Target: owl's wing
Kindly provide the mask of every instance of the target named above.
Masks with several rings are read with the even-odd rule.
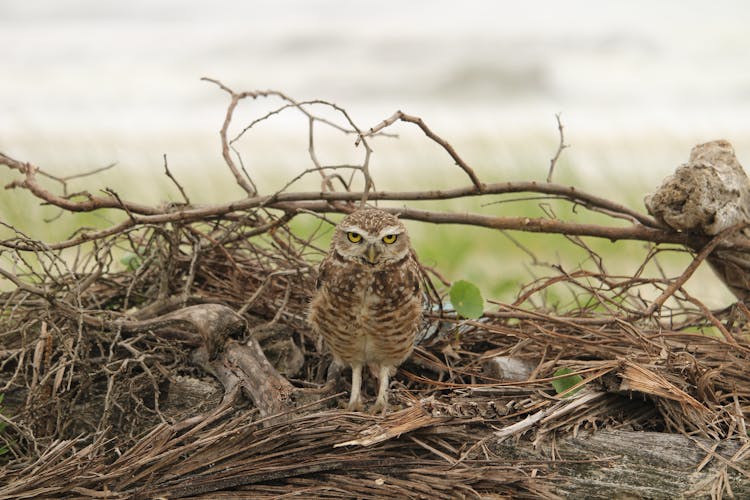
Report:
[[[329,281],[333,268],[332,264],[332,260],[330,256],[326,256],[326,258],[321,262],[318,270],[318,274],[315,285],[316,289],[320,289],[323,285],[325,283]]]
[[[417,260],[412,259],[407,267],[407,271],[405,274],[405,289],[409,290],[409,289],[413,290],[413,294],[419,294],[421,287],[421,275],[420,268],[416,261]]]

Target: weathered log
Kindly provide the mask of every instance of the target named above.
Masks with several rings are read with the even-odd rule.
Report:
[[[124,331],[151,331],[155,335],[165,338],[177,339],[195,348],[192,358],[194,362],[218,378],[224,386],[225,394],[232,395],[239,386],[249,396],[262,417],[268,417],[291,410],[296,406],[294,395],[297,391],[288,380],[280,374],[268,360],[258,342],[252,338],[242,344],[229,338],[233,334],[241,332],[245,327],[245,321],[229,307],[216,304],[201,304],[180,309],[151,319],[139,321],[122,321],[115,324]]]
[[[657,191],[646,196],[644,201],[647,209],[657,220],[677,231],[712,237],[735,226],[750,223],[750,181],[737,159],[730,143],[724,140],[717,140],[695,146],[691,152],[689,162],[678,167],[673,175],[666,177]],[[750,300],[750,252],[739,250],[716,250],[707,257],[707,261],[738,299],[746,303]],[[724,237],[727,243],[750,243],[750,228],[745,227]]]
[[[295,389],[288,380],[278,373],[266,358],[258,342],[254,339],[250,339],[246,344],[240,344],[236,342],[228,342],[224,353],[220,362],[239,379],[241,387],[250,397],[255,405],[259,410],[262,417],[269,417],[294,409],[296,405],[294,399]]]
[[[750,498],[750,482],[740,470],[741,466],[727,463],[741,447],[741,443],[726,440],[715,442],[705,439],[692,438],[678,434],[616,430],[608,431],[604,430],[591,434],[587,433],[556,440],[554,453],[559,460],[551,470],[556,473],[554,491],[565,498],[600,499],[625,498],[669,499],[676,498],[696,498],[719,497],[731,491],[735,498]],[[488,444],[491,450],[508,458],[543,459],[550,455],[549,450],[534,450],[529,442],[514,443]]]
[[[166,399],[162,403],[161,410],[166,417],[175,422],[181,422],[201,414],[209,413],[220,404],[225,390],[219,382],[210,377],[197,378],[188,376],[175,375],[170,382]]]
[[[182,308],[150,319],[136,321],[115,321],[112,326],[119,328],[125,332],[136,332],[151,331],[156,335],[163,338],[179,340],[191,346],[205,348],[212,359],[223,348],[225,340],[231,335],[242,331],[245,327],[245,321],[229,307],[217,304],[201,304]]]

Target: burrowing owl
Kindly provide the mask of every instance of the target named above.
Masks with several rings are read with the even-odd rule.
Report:
[[[367,364],[379,379],[379,389],[373,411],[386,410],[389,376],[411,354],[422,311],[419,269],[404,225],[393,215],[378,209],[366,209],[352,212],[336,226],[330,250],[320,265],[316,291],[311,302],[309,321],[314,331],[321,335],[331,350],[337,362],[352,366],[352,388],[348,407],[351,411],[361,409],[361,383],[363,366]]]

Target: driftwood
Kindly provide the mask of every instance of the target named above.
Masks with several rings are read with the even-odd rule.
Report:
[[[750,412],[750,341],[745,331],[750,315],[746,306],[747,180],[728,143],[720,141],[696,147],[689,161],[645,201],[651,216],[575,188],[551,183],[557,160],[565,147],[559,121],[560,143],[551,163],[546,182],[483,182],[454,149],[419,118],[399,112],[370,129],[359,128],[344,110],[324,101],[298,102],[277,91],[235,92],[215,81],[231,98],[221,133],[223,159],[246,197],[213,205],[196,206],[164,165],[185,202],[155,206],[125,200],[109,189],[102,195],[68,192],[67,182],[0,153],[0,163],[16,176],[6,187],[21,189],[66,213],[108,210],[122,216],[108,228],[78,231],[61,242],[42,242],[5,223],[12,236],[0,241],[0,273],[11,290],[0,295],[0,389],[5,395],[0,444],[9,450],[0,457],[0,498],[62,497],[139,498],[268,498],[289,495],[335,498],[429,497],[610,497],[747,496],[749,450],[746,415]],[[291,219],[316,217],[326,229],[328,213],[349,212],[362,202],[405,202],[472,197],[490,199],[521,192],[551,197],[628,222],[610,226],[547,218],[507,217],[493,213],[455,213],[400,206],[385,207],[407,219],[564,235],[589,252],[592,268],[551,266],[548,274],[522,287],[514,303],[490,302],[481,320],[464,320],[442,307],[448,284],[437,270],[424,269],[432,306],[414,356],[398,370],[391,390],[397,410],[385,417],[339,410],[341,380],[326,380],[331,358],[304,321],[321,249],[318,230],[303,236],[289,229]],[[234,147],[256,124],[287,110],[302,113],[309,121],[310,174],[321,176],[320,192],[291,192],[295,179],[277,193],[261,194]],[[373,142],[399,123],[418,127],[470,179],[467,187],[394,192],[377,191],[368,165]],[[653,246],[633,275],[613,277],[579,236],[680,244],[696,255],[679,277],[647,276],[644,269],[660,252]],[[706,259],[741,300],[731,311],[712,311],[681,287]],[[321,165],[315,150],[314,130],[322,125],[348,135],[364,150],[360,165]],[[278,98],[283,104],[230,137],[234,109],[245,99]],[[547,293],[561,286],[571,295],[568,304],[548,304]],[[580,376],[577,385],[558,395],[552,380]],[[317,115],[314,105],[338,112],[341,123]],[[44,175],[59,183],[62,192],[51,191],[38,179]],[[124,252],[129,260],[122,268],[114,264]],[[555,375],[561,367],[573,373]]]
[[[687,497],[697,498],[721,495],[725,488],[737,498],[750,497],[750,482],[746,477],[747,471],[735,469],[729,464],[742,445],[738,442],[723,442],[718,444],[707,440],[667,433],[606,430],[562,439],[555,443],[555,451],[561,462],[553,468],[557,476],[557,485],[552,491],[565,498],[609,499],[623,498],[669,499]],[[539,457],[543,455],[523,447],[501,444],[494,447],[496,452],[512,457]]]
[[[673,175],[667,178],[656,192],[646,197],[645,204],[651,214],[668,226],[681,232],[715,238],[715,244],[725,243],[726,247],[706,254],[705,258],[724,282],[740,301],[747,302],[750,297],[750,258],[747,250],[732,250],[731,246],[747,247],[750,237],[750,181],[737,159],[730,143],[720,140],[695,146],[691,152],[689,162],[679,167]]]
[[[294,388],[268,361],[256,339],[251,338],[242,344],[230,340],[230,336],[242,333],[245,327],[244,320],[231,308],[216,304],[202,304],[187,307],[147,320],[114,322],[111,326],[128,333],[150,331],[157,336],[180,341],[195,348],[192,355],[193,361],[218,378],[224,386],[229,401],[234,400],[236,389],[243,388],[263,417],[273,416],[290,410],[296,406],[293,400]]]

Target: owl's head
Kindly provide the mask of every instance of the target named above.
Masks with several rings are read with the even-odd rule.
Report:
[[[365,265],[380,266],[399,261],[408,255],[410,251],[410,243],[405,227],[396,216],[378,209],[366,209],[353,212],[343,219],[336,227],[336,231],[333,239],[332,246],[336,253],[345,260],[357,262]]]

